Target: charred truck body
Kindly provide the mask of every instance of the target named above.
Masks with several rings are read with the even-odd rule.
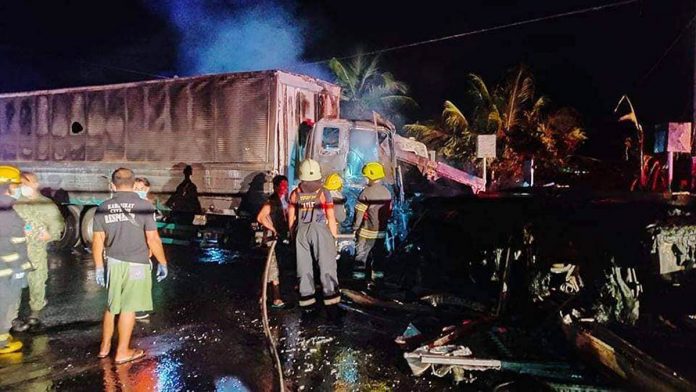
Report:
[[[162,205],[183,179],[182,170],[187,164],[193,167],[193,182],[197,185],[202,207],[221,214],[230,214],[248,192],[270,192],[269,177],[276,173],[293,174],[295,162],[299,162],[298,126],[306,119],[317,120],[323,117],[338,117],[340,87],[309,77],[277,71],[265,71],[180,78],[113,85],[6,94],[0,95],[0,160],[36,173],[55,201],[61,205],[68,224],[59,246],[68,247],[91,240],[91,222],[94,207],[109,197],[109,176],[114,169],[124,166],[149,179],[158,205]]]
[[[286,174],[292,187],[296,182],[296,167],[305,156],[319,161],[325,174],[338,173],[345,179],[349,212],[366,180],[360,174],[363,163],[380,161],[386,169],[385,183],[390,186],[397,201],[394,232],[405,233],[406,215],[397,213],[403,201],[401,165],[408,164],[431,178],[445,177],[469,186],[475,191],[483,189],[482,180],[441,163],[430,160],[424,144],[398,136],[392,125],[374,118],[369,121],[339,119],[340,87],[311,77],[279,71],[261,71],[178,78],[111,85],[4,94],[0,94],[0,162],[12,164],[37,174],[48,195],[59,204],[66,219],[66,229],[58,246],[64,248],[90,243],[92,222],[96,206],[110,197],[109,176],[117,167],[129,167],[139,176],[148,178],[151,183],[151,194],[160,210],[183,179],[183,169],[191,164],[200,202],[207,219],[199,220],[198,225],[208,224],[215,237],[230,231],[230,225],[224,222],[236,219],[241,211],[255,216],[266,194],[272,191],[270,181],[274,174]],[[178,230],[201,235],[196,227],[160,222],[165,239]]]

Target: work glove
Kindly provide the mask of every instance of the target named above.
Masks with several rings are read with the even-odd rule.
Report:
[[[157,271],[156,276],[157,282],[160,282],[164,280],[168,275],[168,269],[166,265],[160,264],[159,264],[157,268]]]
[[[102,267],[97,267],[95,271],[95,276],[96,282],[99,286],[104,287],[106,287],[105,280],[104,268]]]

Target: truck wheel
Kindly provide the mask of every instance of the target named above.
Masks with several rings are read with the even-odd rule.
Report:
[[[60,205],[59,208],[64,219],[65,223],[65,227],[60,239],[53,243],[53,248],[61,250],[67,250],[71,249],[79,244],[80,238],[79,234],[80,234],[79,228],[81,208],[75,205]]]
[[[92,244],[93,226],[94,218],[97,208],[95,207],[87,207],[86,211],[83,213],[81,221],[80,230],[80,235],[84,246],[89,246]]]

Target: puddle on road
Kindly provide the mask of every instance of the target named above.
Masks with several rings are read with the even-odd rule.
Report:
[[[222,249],[218,248],[201,248],[198,256],[195,261],[196,263],[205,264],[218,264],[216,265],[231,264],[242,260],[243,253],[237,250]]]
[[[216,392],[249,392],[252,390],[244,384],[239,378],[232,376],[226,376],[220,378],[215,381],[215,388]]]

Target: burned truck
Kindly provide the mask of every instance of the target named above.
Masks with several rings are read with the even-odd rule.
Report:
[[[369,162],[379,162],[384,166],[386,175],[383,181],[391,191],[393,198],[393,212],[387,235],[387,246],[391,251],[397,242],[404,239],[407,233],[411,209],[406,194],[411,193],[404,179],[404,172],[414,172],[428,181],[437,179],[442,177],[468,187],[473,194],[484,189],[483,179],[429,158],[429,152],[424,144],[398,135],[393,125],[375,113],[372,120],[352,120],[336,118],[324,118],[316,123],[303,144],[303,156],[317,160],[320,164],[324,174],[339,173],[344,180],[343,193],[347,200],[347,217],[343,231],[350,231],[350,224],[353,220],[353,208],[361,191],[368,184],[362,173],[362,167]]]
[[[202,210],[197,227],[166,222],[158,223],[166,235],[180,230],[198,235],[205,223],[235,220],[245,211],[247,217],[256,213],[265,195],[272,190],[270,181],[276,173],[288,176],[291,186],[297,183],[296,168],[302,159],[310,157],[320,161],[324,173],[340,172],[346,180],[350,204],[357,196],[357,189],[364,185],[360,170],[363,164],[373,160],[380,161],[387,170],[387,182],[403,202],[400,164],[410,164],[431,175],[449,177],[481,190],[483,180],[428,159],[425,145],[400,137],[388,122],[362,121],[340,119],[340,87],[311,77],[280,71],[259,71],[156,80],[123,84],[4,94],[0,94],[0,161],[37,174],[48,195],[59,204],[66,220],[66,228],[57,247],[66,248],[90,243],[92,222],[96,206],[110,197],[109,175],[117,167],[128,167],[151,182],[151,193],[157,206],[166,212],[165,203],[183,179],[183,169],[189,165],[193,168],[192,181],[196,184]],[[175,235],[164,240],[176,243]]]
[[[305,76],[279,71],[264,71],[178,78],[102,86],[5,94],[0,95],[0,161],[37,174],[47,193],[60,205],[67,222],[66,229],[58,245],[64,248],[91,241],[91,219],[96,205],[109,197],[109,175],[115,169],[122,166],[132,168],[137,175],[147,177],[157,204],[162,206],[183,178],[182,171],[187,164],[193,167],[192,181],[197,185],[201,204],[208,214],[233,217],[243,196],[250,192],[262,193],[270,191],[270,179],[273,174],[286,173],[292,178],[294,164],[300,156],[297,137],[299,126],[305,119],[316,120],[325,117],[338,117],[340,88],[332,84]]]

